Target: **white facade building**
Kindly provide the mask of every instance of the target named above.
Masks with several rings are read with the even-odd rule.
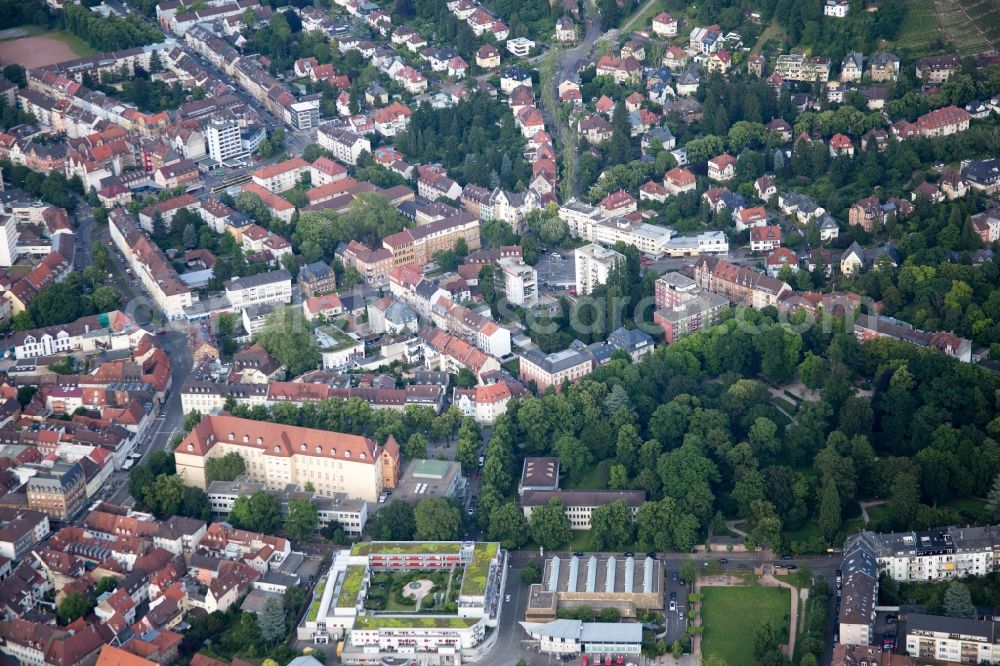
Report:
[[[17,244],[18,240],[18,235],[15,218],[11,215],[3,215],[0,219],[0,267],[9,267],[16,263],[19,253]]]
[[[292,282],[290,273],[284,269],[250,276],[233,278],[225,283],[225,293],[233,309],[240,309],[248,306],[272,303],[290,303],[292,296]]]
[[[242,145],[240,128],[235,120],[218,118],[212,118],[206,127],[205,134],[209,157],[220,163],[245,158],[247,154]]]
[[[593,243],[579,248],[574,251],[576,277],[576,291],[578,295],[589,294],[598,285],[606,283],[609,273],[613,266],[624,259],[624,255],[599,245]]]

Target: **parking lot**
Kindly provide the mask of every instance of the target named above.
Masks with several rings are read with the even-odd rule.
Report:
[[[689,581],[681,581],[678,570],[670,568],[669,564],[665,563],[664,580],[664,614],[666,621],[666,632],[664,640],[667,645],[680,638],[685,634],[687,626],[687,613],[688,607],[687,598]]]
[[[567,254],[557,253],[541,254],[535,267],[541,282],[549,287],[571,287],[575,285],[575,263],[572,253]]]

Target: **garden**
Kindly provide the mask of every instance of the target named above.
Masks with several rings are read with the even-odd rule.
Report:
[[[398,613],[456,613],[462,571],[451,572],[409,571],[407,572],[383,572],[372,574],[371,583],[365,599],[365,608],[374,611]]]

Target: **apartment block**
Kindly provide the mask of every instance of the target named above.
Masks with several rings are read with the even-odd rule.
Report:
[[[574,250],[576,285],[576,291],[578,295],[585,295],[591,293],[595,287],[606,283],[611,269],[619,262],[624,260],[624,255],[594,243],[587,245]]]

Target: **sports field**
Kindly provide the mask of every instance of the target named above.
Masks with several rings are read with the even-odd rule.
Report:
[[[26,36],[17,37],[0,41],[0,64],[19,64],[27,68],[38,67],[86,56],[97,53],[81,40],[64,32],[53,32],[41,34],[31,34],[38,32],[30,28],[23,29]]]

